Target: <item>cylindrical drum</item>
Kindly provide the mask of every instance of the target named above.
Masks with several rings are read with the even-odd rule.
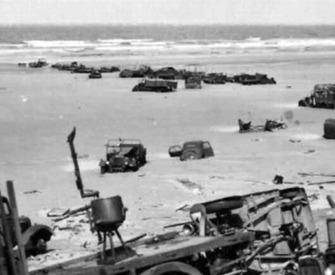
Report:
[[[107,231],[116,229],[120,225],[122,224],[125,219],[125,209],[123,205],[122,200],[120,196],[116,196],[112,197],[93,200],[91,201],[92,211],[92,215],[95,225],[99,228],[97,229],[103,231],[105,230]]]

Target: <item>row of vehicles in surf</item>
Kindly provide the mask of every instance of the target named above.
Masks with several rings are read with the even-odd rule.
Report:
[[[199,70],[193,66],[193,69],[185,69],[179,70],[173,67],[165,67],[153,70],[150,66],[143,65],[135,69],[126,69],[120,70],[120,68],[116,66],[93,67],[80,64],[76,61],[69,64],[60,63],[52,64],[51,67],[62,71],[69,71],[72,73],[77,73],[88,74],[88,77],[95,79],[102,78],[102,73],[107,73],[120,72],[118,77],[125,78],[144,78],[131,90],[136,91],[171,92],[176,90],[178,83],[174,80],[184,80],[186,89],[202,89],[202,83],[211,84],[239,83],[243,85],[276,84],[275,78],[270,78],[265,74],[255,73],[257,74],[248,74],[244,73],[236,75],[229,75],[221,73],[207,73],[203,70]],[[44,59],[40,59],[36,62],[30,62],[28,67],[35,68],[41,68],[49,65]],[[26,63],[19,63],[19,66],[26,66]]]
[[[125,78],[131,78],[138,77],[143,78],[133,89],[133,91],[154,91],[165,92],[174,91],[177,87],[177,82],[173,80],[184,80],[186,89],[202,89],[202,82],[208,84],[224,84],[228,82],[233,83],[239,83],[243,85],[253,85],[276,84],[275,78],[270,78],[265,74],[255,73],[257,74],[242,74],[229,76],[222,73],[207,73],[203,71],[198,71],[178,70],[173,67],[165,67],[154,71],[149,66],[143,66],[136,70],[125,69],[120,72],[120,77]]]

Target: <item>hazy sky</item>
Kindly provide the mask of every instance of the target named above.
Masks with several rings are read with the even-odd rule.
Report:
[[[335,24],[335,0],[0,0],[0,24],[32,24],[36,23],[59,24],[83,24],[87,23],[120,24],[160,23],[167,24],[264,24]]]

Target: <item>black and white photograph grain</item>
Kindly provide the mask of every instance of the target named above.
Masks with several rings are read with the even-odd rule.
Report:
[[[335,0],[0,0],[0,275],[335,275]]]

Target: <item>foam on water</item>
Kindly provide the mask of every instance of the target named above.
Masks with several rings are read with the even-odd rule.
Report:
[[[214,51],[219,53],[234,52],[239,53],[247,51],[266,52],[273,52],[285,50],[296,51],[306,50],[311,51],[315,48],[317,50],[323,49],[328,50],[335,48],[335,39],[331,38],[313,39],[309,38],[303,39],[292,38],[270,39],[263,39],[256,37],[254,38],[248,38],[240,40],[226,39],[217,39],[213,40],[203,39],[191,40],[193,39],[177,40],[156,40],[148,38],[140,39],[122,39],[118,38],[112,39],[78,40],[26,40],[21,43],[10,44],[6,42],[0,44],[0,55],[8,54],[38,51],[42,55],[46,53],[59,53],[59,50],[68,51],[75,51],[88,49],[97,51],[118,52],[125,49],[131,53],[144,53],[151,52],[167,53],[194,52],[206,54]]]
[[[239,131],[239,127],[237,126],[214,126],[210,127],[210,130],[215,132],[228,133],[232,133],[237,132]]]

